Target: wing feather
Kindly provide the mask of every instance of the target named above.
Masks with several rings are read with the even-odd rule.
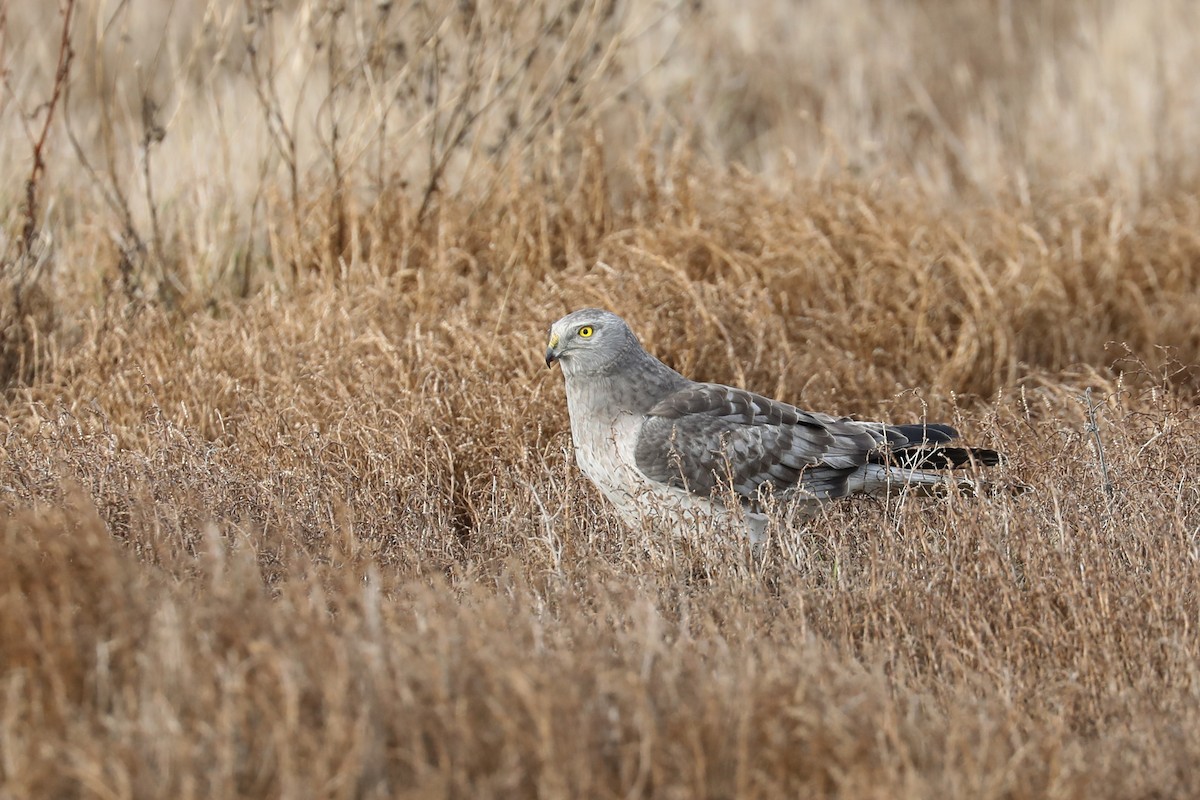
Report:
[[[754,393],[716,384],[691,384],[669,395],[650,410],[641,428],[635,450],[636,465],[648,478],[707,497],[731,488],[745,503],[756,504],[765,492],[802,494],[821,499],[843,496],[847,491],[847,477],[891,439],[882,427],[811,413]]]

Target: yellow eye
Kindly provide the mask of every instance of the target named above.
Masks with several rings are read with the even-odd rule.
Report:
[[[590,338],[593,334],[593,328],[590,326],[582,326],[578,331],[578,336],[582,338]]]

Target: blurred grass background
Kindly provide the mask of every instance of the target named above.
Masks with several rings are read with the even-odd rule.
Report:
[[[1193,797],[1197,792],[1197,585],[1200,550],[1196,391],[1200,387],[1199,8],[1186,0],[917,1],[498,2],[63,0],[0,4],[0,246],[0,796],[575,797]],[[705,535],[675,542],[622,528],[573,467],[560,379],[541,364],[545,328],[565,311],[606,305],[629,319],[649,349],[694,378],[734,383],[820,410],[894,420],[951,420],[974,442],[1008,452],[1005,477],[1034,487],[1028,497],[845,503],[752,562],[742,544]]]

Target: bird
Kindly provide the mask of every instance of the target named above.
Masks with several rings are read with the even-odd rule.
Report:
[[[782,510],[786,523],[803,525],[831,501],[852,496],[885,496],[901,489],[937,495],[956,485],[972,491],[977,484],[947,472],[956,468],[996,466],[1002,459],[996,450],[949,445],[960,436],[952,426],[937,423],[887,424],[811,412],[742,388],[690,380],[646,351],[628,324],[612,311],[586,307],[568,314],[551,325],[544,359],[548,368],[558,363],[563,376],[576,464],[630,525],[655,524],[676,532],[698,524],[742,524],[755,546],[766,540],[772,515]]]

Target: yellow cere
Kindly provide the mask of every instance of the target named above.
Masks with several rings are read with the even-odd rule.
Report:
[[[559,338],[558,334],[552,334],[549,341],[549,348],[556,348],[559,343]]]

